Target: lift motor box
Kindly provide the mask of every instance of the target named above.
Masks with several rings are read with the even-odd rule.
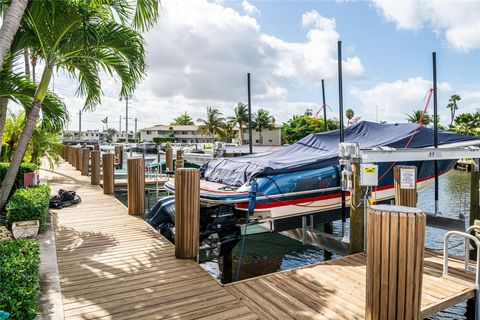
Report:
[[[378,186],[378,165],[368,164],[360,164],[360,185],[363,186]]]

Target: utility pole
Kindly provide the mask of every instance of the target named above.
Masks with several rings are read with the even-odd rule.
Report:
[[[136,143],[137,141],[137,120],[136,116],[134,120],[135,126],[135,135],[134,137]]]
[[[79,139],[81,142],[82,138],[82,132],[81,134],[82,130],[81,127],[82,115],[82,111],[80,108],[79,113]]]
[[[126,99],[126,112],[125,123],[126,137],[126,141],[128,144],[128,107],[129,109],[128,104],[128,96]]]
[[[121,124],[122,118],[123,117],[119,116],[119,133],[121,133]]]

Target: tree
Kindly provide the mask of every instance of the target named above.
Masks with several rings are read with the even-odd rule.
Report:
[[[28,4],[28,0],[12,0],[8,9],[3,7],[3,1],[0,5],[0,15],[2,15],[6,9],[2,25],[0,28],[0,71],[3,67],[3,63],[10,49],[11,45],[19,27],[25,10]]]
[[[422,110],[415,110],[411,115],[407,114],[407,121],[411,123],[419,124],[422,116],[423,112]],[[427,113],[425,113],[422,120],[422,124],[426,126],[430,124],[433,118]]]
[[[106,117],[100,121],[105,125],[105,129],[109,128],[108,127],[108,117]]]
[[[354,118],[355,114],[355,111],[354,113],[353,109],[350,108],[346,110],[345,116],[347,117],[348,121],[347,120],[347,125],[350,125],[353,118]]]
[[[221,136],[223,133],[223,131],[225,120],[222,116],[221,118],[222,113],[218,109],[211,107],[207,107],[207,118],[203,119],[199,118],[197,121],[201,123],[198,130],[200,133],[209,135],[214,139],[216,135]]]
[[[106,131],[105,138],[106,142],[110,143],[113,142],[114,137],[117,132],[117,130],[113,128],[108,128]]]
[[[259,140],[260,144],[263,144],[263,130],[268,129],[274,129],[275,125],[275,121],[274,117],[270,115],[268,111],[263,109],[259,109],[257,113],[254,114],[252,123],[252,127],[258,130],[259,134]]]
[[[173,122],[171,122],[171,125],[194,125],[193,119],[192,118],[186,111],[185,113],[176,118],[175,118]]]
[[[57,164],[60,158],[59,156],[62,148],[59,132],[48,127],[43,126],[40,120],[36,125],[26,151],[23,161],[37,164],[42,157],[45,157],[49,163],[50,167],[53,168],[54,164]],[[2,145],[3,152],[2,154],[1,161],[6,162],[10,162],[12,156],[22,132],[25,121],[25,112],[18,113],[18,115],[11,113],[6,122],[4,133],[4,145]]]
[[[450,97],[449,102],[446,107],[450,109],[451,115],[451,121],[450,125],[452,125],[454,121],[455,117],[456,110],[458,110],[457,101],[460,101],[461,99],[460,95],[454,94]]]
[[[125,99],[132,94],[136,85],[143,77],[146,67],[145,63],[144,40],[138,32],[122,24],[115,21],[111,6],[106,6],[107,1],[103,2],[65,1],[45,0],[32,2],[29,7],[29,14],[24,17],[15,40],[24,47],[34,48],[39,50],[41,57],[45,62],[45,67],[33,98],[33,102],[27,116],[25,125],[10,165],[0,189],[0,212],[4,207],[28,144],[44,101],[52,75],[53,69],[61,69],[74,78],[80,83],[76,93],[85,97],[84,109],[93,109],[101,100],[101,88],[100,71],[106,72],[110,76],[118,76],[121,80],[120,96]]]
[[[472,114],[470,113],[465,113],[461,114],[455,118],[454,123],[449,129],[457,133],[476,136],[480,136],[480,110]]]
[[[283,123],[282,128],[282,139],[283,143],[289,144],[294,143],[299,140],[313,133],[319,133],[325,131],[324,120],[323,118],[317,118],[313,116],[307,112],[302,115],[295,115],[285,123]],[[327,130],[335,130],[339,128],[338,123],[331,119],[327,119]]]
[[[248,106],[240,102],[238,102],[237,105],[234,110],[235,114],[235,116],[227,118],[231,121],[233,126],[238,125],[239,129],[239,137],[240,143],[238,144],[242,145],[244,140],[244,135],[243,128],[248,125]]]

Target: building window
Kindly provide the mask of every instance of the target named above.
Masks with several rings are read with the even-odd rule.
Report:
[[[151,134],[151,131],[146,131],[146,134],[149,135]]]
[[[255,140],[256,143],[260,143],[259,142],[258,138],[257,140]]]
[[[269,142],[272,143],[274,141],[271,139],[269,139]]]
[[[257,129],[254,131],[259,132],[260,132],[260,129]]]

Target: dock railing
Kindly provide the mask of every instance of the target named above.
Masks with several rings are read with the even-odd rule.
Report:
[[[475,319],[480,319],[480,280],[479,276],[480,266],[480,257],[479,253],[480,245],[480,240],[475,236],[469,233],[474,230],[480,230],[480,226],[471,226],[467,228],[466,232],[454,231],[450,231],[445,234],[444,239],[444,250],[443,257],[444,261],[443,268],[443,275],[444,277],[448,276],[448,265],[449,261],[448,244],[449,238],[453,236],[459,237],[464,239],[465,243],[465,271],[472,271],[469,265],[469,248],[470,242],[467,240],[472,240],[476,247],[476,256],[475,285],[476,289],[475,304]]]

